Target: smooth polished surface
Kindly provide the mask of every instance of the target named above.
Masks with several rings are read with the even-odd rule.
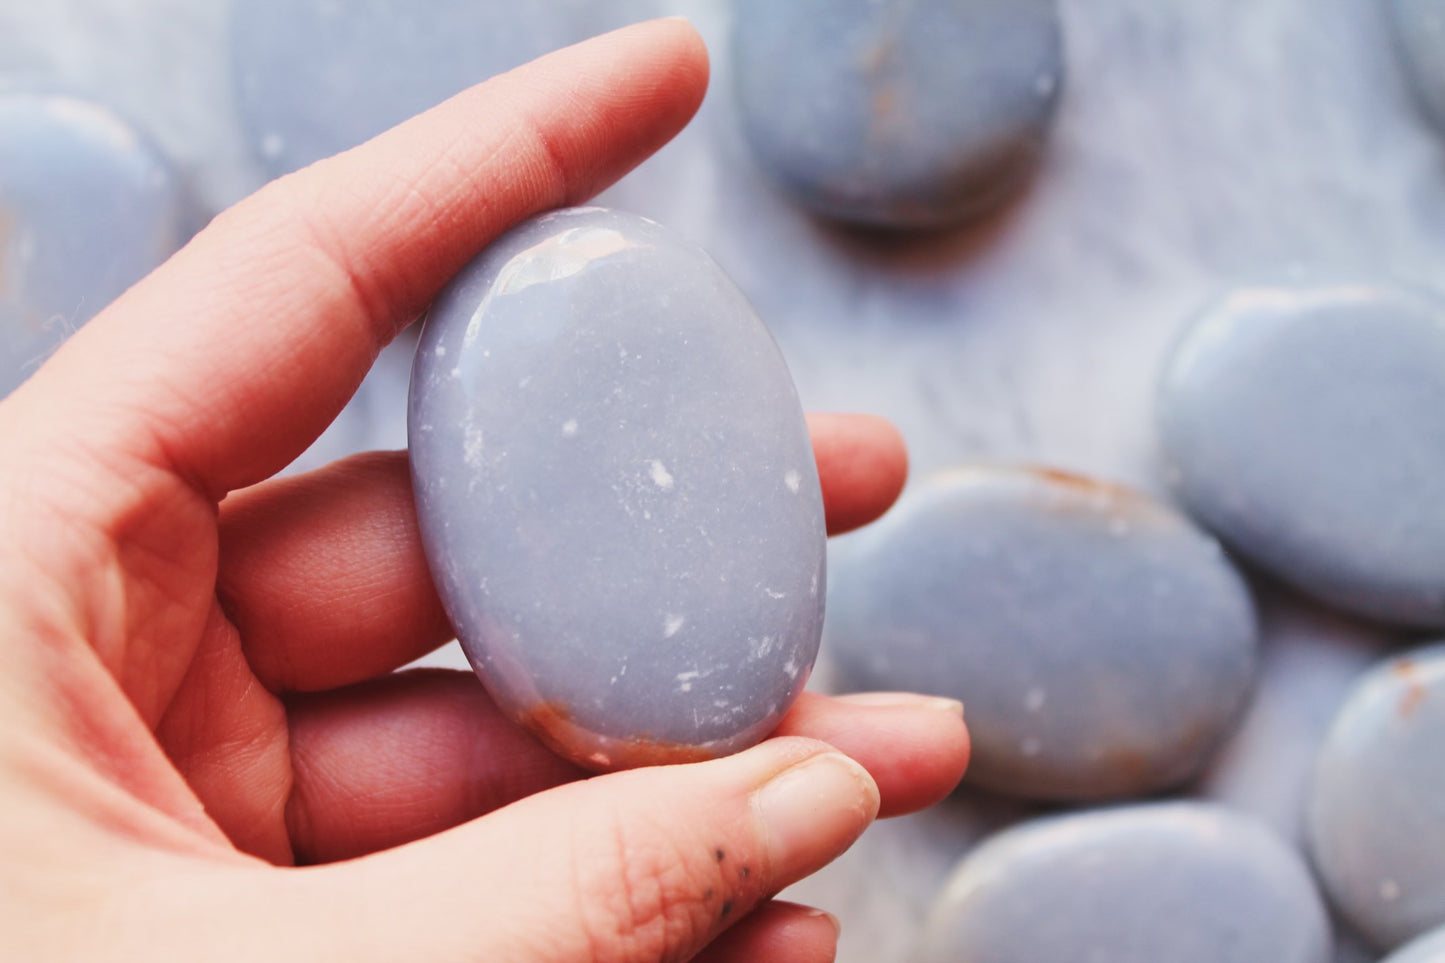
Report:
[[[1314,861],[1333,903],[1361,933],[1386,950],[1436,927],[1445,925],[1445,645],[1436,645],[1405,654],[1378,667],[1358,685],[1334,723],[1317,761],[1308,814],[1308,834]]]
[[[963,700],[974,743],[967,781],[995,791],[1042,799],[1085,800],[1137,795],[1175,785],[1199,771],[1239,717],[1254,677],[1257,623],[1248,589],[1215,542],[1173,511],[1132,490],[1045,469],[973,468],[939,474],[916,486],[892,513],[870,528],[839,542],[833,560],[826,646],[846,688],[923,691]]]
[[[823,613],[825,530],[819,481],[800,404],[778,348],[742,294],[702,250],[644,217],[585,207],[534,218],[503,236],[461,273],[431,309],[421,336],[413,376],[409,432],[419,517],[431,569],[467,654],[497,701],[556,750],[589,767],[601,769],[711,757],[742,749],[766,735],[804,687],[816,654]]]
[[[1327,963],[1332,941],[1324,907],[1301,858],[1260,824],[1225,808],[1203,804],[1175,803],[1120,808],[1037,820],[1000,833],[971,853],[953,875],[928,920],[920,963],[1162,963]]]
[[[474,84],[589,35],[581,0],[530,0],[521,4],[449,0],[234,0],[231,45],[237,95],[253,148],[271,173],[282,174],[356,145]]]
[[[1376,281],[1240,287],[1209,306],[1179,345],[1165,371],[1160,398],[1160,431],[1168,478],[1191,513],[1249,559],[1328,604],[1388,622],[1425,627],[1445,626],[1445,396],[1445,300],[1432,293]]]
[[[64,339],[180,247],[194,228],[194,214],[171,164],[143,137],[106,107],[70,96],[0,92],[0,398],[18,386]]]
[[[1059,99],[1064,73],[1057,0],[741,0],[735,6],[732,56],[743,125],[761,165],[803,204],[829,217],[882,227],[937,227],[981,212],[1001,202],[1034,168]]]

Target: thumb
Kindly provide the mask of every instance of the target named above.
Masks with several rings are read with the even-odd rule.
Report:
[[[346,958],[361,961],[399,959],[635,963],[688,958],[768,896],[827,864],[849,847],[874,818],[880,805],[877,787],[862,766],[822,742],[782,737],[722,760],[609,774],[540,793],[451,831],[375,856],[298,875],[292,882],[309,890],[286,901],[291,910],[304,912],[313,932],[330,928],[330,947],[347,946]]]

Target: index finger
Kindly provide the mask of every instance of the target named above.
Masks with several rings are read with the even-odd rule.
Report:
[[[534,212],[581,201],[612,182],[671,138],[697,110],[707,83],[707,58],[699,36],[683,21],[666,19],[630,27],[566,49],[474,87],[368,143],[273,183],[219,217],[186,248],[84,328],[11,400],[46,411],[50,424],[63,418],[70,439],[93,451],[120,453],[174,472],[213,498],[271,475],[299,454],[345,405],[383,345],[422,310],[444,283],[497,234]]]

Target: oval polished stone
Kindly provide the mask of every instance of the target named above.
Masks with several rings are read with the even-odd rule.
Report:
[[[1386,950],[1445,923],[1445,645],[1435,645],[1389,661],[1372,672],[1359,684],[1336,719],[1317,759],[1307,818],[1307,830],[1314,861],[1333,903],[1360,933]]]
[[[761,165],[803,204],[829,217],[883,227],[933,227],[975,215],[1000,203],[1034,169],[1059,99],[1064,73],[1057,0],[740,0],[735,6],[731,61],[744,130]]]
[[[1445,487],[1445,301],[1426,292],[1376,283],[1238,288],[1207,309],[1179,345],[1165,371],[1160,398],[1160,430],[1169,479],[1192,514],[1252,561],[1324,602],[1382,621],[1418,626],[1445,626],[1445,513],[1439,508]]]
[[[846,688],[920,691],[962,699],[967,709],[974,750],[966,780],[992,790],[1040,799],[1083,800],[1143,794],[1176,784],[1196,773],[1236,722],[1251,686],[1256,664],[1256,622],[1249,590],[1215,543],[1178,514],[1135,492],[1069,474],[1041,469],[971,468],[941,474],[914,488],[884,520],[839,543],[831,578],[827,649]]]
[[[1445,928],[1441,928],[1419,938],[1386,958],[1382,963],[1445,963]]]
[[[780,351],[742,294],[703,251],[649,220],[617,211],[589,208],[552,213],[526,222],[497,241],[462,272],[430,310],[413,370],[409,436],[419,520],[433,575],[468,656],[497,702],[561,754],[596,769],[705,758],[742,749],[766,735],[801,691],[815,658],[823,613],[825,527],[820,488],[804,416]]]
[[[1445,129],[1445,0],[1389,0],[1388,6],[1393,24],[1396,47],[1409,82],[1426,114],[1437,127]]]
[[[1127,807],[1042,819],[1007,830],[977,849],[960,864],[931,913],[922,942],[921,963],[1075,963],[1097,960],[1115,963],[1329,963],[1332,937],[1324,907],[1302,859],[1260,824],[1221,807],[1186,802]]]
[[[194,224],[192,207],[172,166],[149,142],[107,108],[69,95],[0,92],[0,397],[5,396],[33,372],[66,337],[178,249],[188,238]]]
[[[506,4],[452,0],[236,0],[231,23],[232,60],[240,112],[253,148],[272,175],[283,174],[361,143],[477,83],[586,36],[578,21],[581,0],[538,0]]]

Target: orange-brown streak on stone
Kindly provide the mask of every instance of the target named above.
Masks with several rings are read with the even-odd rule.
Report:
[[[518,722],[554,753],[591,770],[604,772],[658,765],[679,764],[705,761],[715,758],[716,754],[702,747],[679,744],[643,737],[607,740],[607,764],[601,764],[596,760],[598,736],[588,733],[572,721],[572,713],[567,705],[553,701],[543,701],[524,711]]]
[[[1095,497],[1103,496],[1131,500],[1138,498],[1138,493],[1122,485],[1096,479],[1061,469],[1045,467],[1032,467],[1024,470],[1043,481],[1052,484],[1079,490]]]
[[[1419,677],[1416,663],[1409,659],[1398,662],[1394,667],[1393,672],[1406,687],[1399,701],[1398,710],[1400,717],[1408,722],[1428,695],[1428,690]]]

